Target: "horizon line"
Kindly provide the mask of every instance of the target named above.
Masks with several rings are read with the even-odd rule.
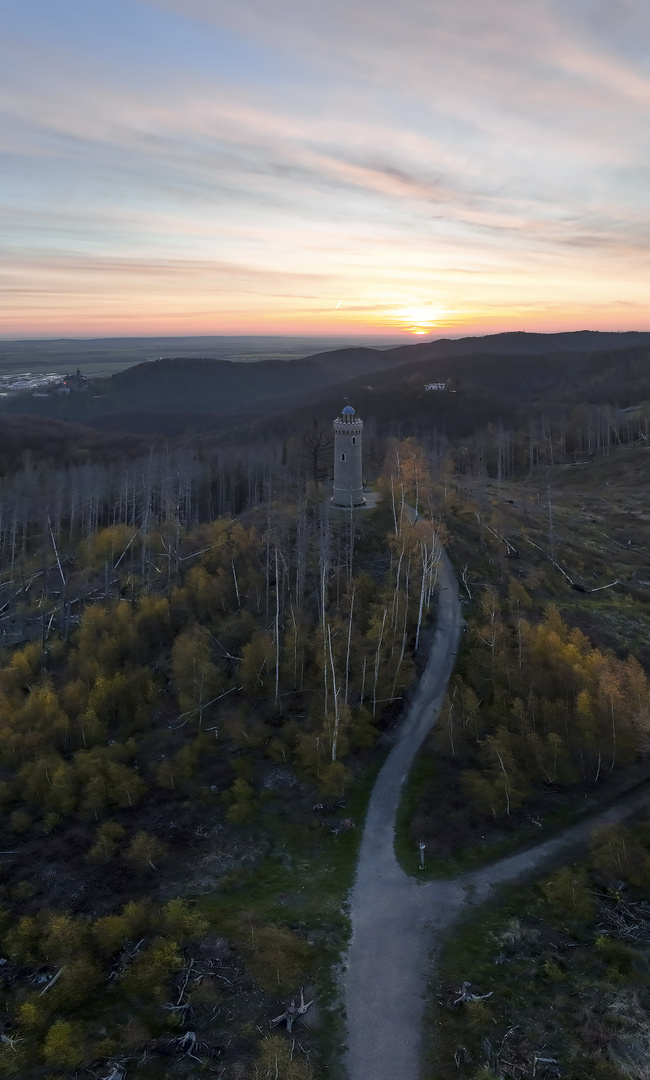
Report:
[[[234,339],[267,340],[271,339],[284,340],[366,340],[370,338],[379,340],[402,341],[414,344],[425,344],[443,340],[461,340],[465,338],[483,338],[519,334],[526,334],[542,336],[570,335],[583,333],[604,334],[650,334],[650,329],[593,329],[586,327],[575,330],[530,330],[523,328],[494,331],[490,333],[477,333],[445,334],[426,336],[426,340],[413,340],[414,335],[408,331],[400,333],[378,332],[366,334],[340,334],[326,333],[304,334],[297,333],[277,334],[124,334],[44,336],[28,337],[6,337],[0,334],[0,344],[7,343],[84,342],[130,340],[138,341],[155,340],[181,340]]]

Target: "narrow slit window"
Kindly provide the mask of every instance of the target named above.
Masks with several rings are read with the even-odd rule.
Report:
[[[354,446],[356,443],[356,438],[357,437],[353,436],[351,441]]]
[[[341,461],[345,463],[346,457],[345,453],[342,453],[341,456]]]

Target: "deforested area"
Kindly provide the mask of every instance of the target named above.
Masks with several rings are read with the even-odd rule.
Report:
[[[376,508],[353,515],[331,510],[325,492],[272,455],[207,455],[187,445],[124,460],[66,465],[24,459],[2,482],[0,728],[0,897],[0,1006],[2,1017],[1,1073],[21,1077],[268,1076],[304,1080],[334,1066],[342,1040],[333,972],[347,935],[346,903],[370,777],[383,752],[381,735],[400,713],[433,605],[440,535],[430,518],[412,522],[407,505],[427,493],[430,481],[424,455],[408,446],[403,465],[385,473],[386,499]]]

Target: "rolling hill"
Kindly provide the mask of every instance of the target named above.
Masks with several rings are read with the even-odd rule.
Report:
[[[432,413],[456,414],[461,427],[499,418],[508,424],[521,407],[546,407],[590,401],[626,406],[650,397],[650,334],[582,332],[563,334],[508,333],[479,338],[425,342],[385,350],[351,347],[286,361],[274,359],[245,364],[224,360],[179,357],[138,364],[107,378],[92,381],[89,393],[34,398],[20,395],[0,401],[0,413],[33,415],[86,424],[103,429],[176,435],[185,430],[242,430],[271,418],[305,412],[334,415],[348,398],[368,416],[426,420]],[[424,391],[424,383],[449,380],[452,389],[461,390],[466,419],[460,418],[461,404],[433,402],[435,395]]]

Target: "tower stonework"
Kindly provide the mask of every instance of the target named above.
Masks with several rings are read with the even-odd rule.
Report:
[[[355,414],[355,410],[350,406],[346,406],[339,417],[333,423],[335,438],[334,461],[334,482],[332,504],[338,507],[351,509],[358,506],[364,505],[366,501],[363,494],[362,469],[362,445],[363,423]]]

